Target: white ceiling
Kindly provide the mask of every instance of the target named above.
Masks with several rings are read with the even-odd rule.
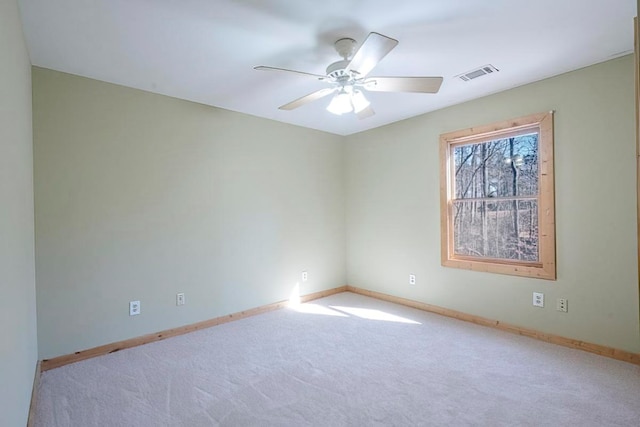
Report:
[[[342,135],[352,134],[631,53],[633,48],[633,18],[636,14],[636,0],[280,0],[20,0],[26,38],[33,65],[44,67],[275,120]],[[353,115],[335,116],[325,110],[329,97],[292,111],[277,110],[279,106],[323,87],[323,82],[287,74],[252,70],[255,65],[267,65],[323,74],[328,64],[340,59],[333,48],[333,42],[342,37],[352,37],[361,43],[372,30],[399,40],[399,44],[370,74],[377,76],[444,76],[444,83],[439,94],[366,93],[377,115],[361,121]],[[467,83],[453,77],[489,63],[501,71]]]

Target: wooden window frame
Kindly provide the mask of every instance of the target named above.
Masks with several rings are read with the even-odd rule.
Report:
[[[471,128],[447,133],[440,135],[441,246],[442,266],[471,270],[551,280],[556,280],[555,227],[554,166],[553,151],[554,144],[553,125],[553,111]],[[499,259],[454,255],[454,247],[452,178],[451,157],[452,148],[457,145],[486,142],[533,129],[538,130],[539,180],[538,215],[539,227],[539,259],[536,263]]]

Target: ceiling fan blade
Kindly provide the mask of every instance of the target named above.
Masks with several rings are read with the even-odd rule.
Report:
[[[371,106],[367,106],[366,108],[357,113],[357,115],[358,119],[362,120],[372,116],[375,115],[375,112]]]
[[[371,32],[354,55],[352,61],[346,66],[345,72],[353,71],[359,74],[359,78],[366,76],[398,43],[398,41],[378,33]]]
[[[284,110],[292,110],[314,101],[322,98],[334,92],[335,92],[336,88],[325,88],[304,96],[284,105],[280,106],[279,109]]]
[[[443,81],[443,77],[370,77],[364,83],[364,88],[369,91],[390,92],[407,92],[430,93],[437,93],[439,90]]]
[[[313,77],[319,80],[326,80],[328,76],[293,70],[281,68],[266,66],[257,66],[253,69],[261,71],[276,71],[281,72],[292,73],[305,76]]]

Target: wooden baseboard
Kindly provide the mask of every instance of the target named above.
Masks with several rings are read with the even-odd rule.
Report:
[[[440,307],[416,301],[347,285],[347,291],[406,306],[469,322],[476,324],[493,328],[567,347],[581,350],[622,361],[628,362],[633,364],[640,365],[640,354],[564,337],[517,326],[490,319]]]
[[[49,359],[42,360],[41,365],[41,370],[45,371],[80,361],[116,352],[121,350],[138,346],[218,325],[283,308],[289,305],[289,300],[278,302],[219,317],[188,325],[108,344]],[[347,286],[343,286],[306,295],[300,297],[300,302],[305,302],[343,292],[347,291]]]
[[[39,386],[40,379],[41,373],[41,363],[39,360],[36,364],[33,385],[31,399],[28,415],[27,423],[27,427],[33,427],[35,424],[35,413],[37,401],[37,394]]]

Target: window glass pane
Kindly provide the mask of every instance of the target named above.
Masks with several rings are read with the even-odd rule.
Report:
[[[538,249],[538,208],[536,200],[488,202],[480,201],[457,201],[453,202],[454,230],[454,254],[461,256],[471,256],[535,262],[539,260]]]
[[[483,143],[455,146],[452,153],[454,162],[455,186],[454,199],[495,197],[532,196],[538,195],[538,132],[514,137],[490,141]]]

